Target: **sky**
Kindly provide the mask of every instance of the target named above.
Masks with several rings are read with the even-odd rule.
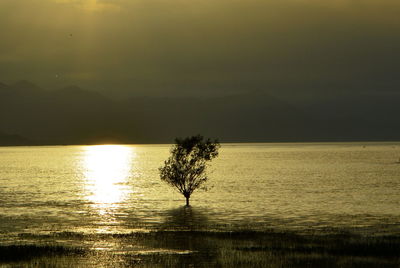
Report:
[[[261,91],[274,96],[295,100],[345,94],[399,94],[400,78],[399,74],[400,52],[400,1],[395,0],[181,0],[0,0],[0,82],[9,83],[25,79],[49,89],[61,88],[72,84],[113,95],[202,96],[228,95],[240,92]]]

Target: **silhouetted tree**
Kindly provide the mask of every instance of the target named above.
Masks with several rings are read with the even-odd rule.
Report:
[[[159,168],[161,179],[177,189],[186,199],[186,205],[189,206],[189,199],[194,190],[198,188],[208,180],[206,172],[207,162],[218,156],[218,150],[220,146],[219,142],[216,140],[213,141],[209,139],[205,140],[202,135],[198,135],[182,139],[177,138],[172,148],[170,157],[164,162],[164,166]]]

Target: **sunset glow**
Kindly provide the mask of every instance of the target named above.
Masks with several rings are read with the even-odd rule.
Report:
[[[85,172],[85,186],[87,193],[87,199],[93,202],[94,206],[98,208],[100,214],[104,213],[109,209],[115,208],[121,202],[123,202],[129,190],[125,185],[130,174],[130,164],[134,154],[131,147],[116,145],[100,145],[87,147],[84,160]]]

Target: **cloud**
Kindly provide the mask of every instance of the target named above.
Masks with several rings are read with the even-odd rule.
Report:
[[[59,80],[50,81],[46,80],[54,72],[69,78],[69,82],[96,89],[132,91],[132,93],[171,94],[195,93],[200,91],[227,92],[260,89],[271,93],[299,96],[351,91],[356,92],[400,89],[397,71],[400,60],[400,2],[392,0],[373,1],[337,0],[322,1],[318,0],[221,0],[217,1],[205,0],[117,0],[111,1],[57,0],[1,0],[0,5],[0,31],[2,35],[0,46],[0,79],[31,79],[41,84],[58,84]]]

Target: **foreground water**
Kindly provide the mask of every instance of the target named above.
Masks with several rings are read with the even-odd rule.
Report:
[[[108,241],[103,243],[97,239],[88,240],[76,239],[83,236],[116,235],[147,232],[157,230],[197,230],[213,232],[251,230],[305,233],[350,232],[372,235],[400,235],[400,143],[342,143],[314,144],[223,144],[219,158],[214,161],[210,168],[209,190],[195,192],[191,199],[192,208],[184,209],[184,198],[159,179],[158,169],[169,154],[169,145],[127,145],[31,147],[0,147],[0,245],[50,240],[71,244],[87,243],[94,248],[114,249],[118,247]]]

